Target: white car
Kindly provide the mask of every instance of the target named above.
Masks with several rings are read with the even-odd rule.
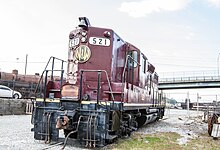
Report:
[[[15,91],[8,87],[3,85],[0,85],[0,97],[9,98],[11,98],[18,99],[22,97],[21,93],[17,91]]]

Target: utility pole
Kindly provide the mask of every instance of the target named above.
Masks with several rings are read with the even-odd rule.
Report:
[[[27,66],[27,62],[28,54],[26,54],[26,58],[25,65],[25,74],[26,76]]]

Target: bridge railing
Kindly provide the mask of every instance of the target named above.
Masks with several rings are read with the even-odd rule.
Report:
[[[170,72],[160,73],[159,76],[160,74],[159,82],[162,83],[183,82],[192,82],[213,81],[220,81],[220,77],[217,71],[212,71],[208,70],[210,71],[197,71],[181,72]]]
[[[195,76],[218,76],[220,73],[219,71],[219,74],[217,70],[198,70],[196,71],[184,71],[168,72],[159,72],[160,77],[164,78],[165,77],[178,77],[176,76],[180,77]]]

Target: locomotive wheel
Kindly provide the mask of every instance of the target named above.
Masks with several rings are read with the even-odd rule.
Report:
[[[208,118],[208,132],[211,137],[211,135],[213,127],[213,124],[217,123],[218,116],[217,118],[216,114],[214,114]]]

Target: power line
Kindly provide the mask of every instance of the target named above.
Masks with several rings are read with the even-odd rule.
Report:
[[[2,63],[27,63],[23,61],[15,62],[17,61],[15,61],[0,61]],[[46,61],[44,62],[36,62],[38,61],[34,62],[29,62],[28,60],[28,63],[48,63]],[[56,63],[61,63],[59,62],[53,62]]]

